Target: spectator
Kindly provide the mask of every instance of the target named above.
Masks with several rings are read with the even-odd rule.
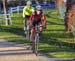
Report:
[[[61,19],[64,19],[65,14],[66,10],[66,0],[57,0],[57,6]]]

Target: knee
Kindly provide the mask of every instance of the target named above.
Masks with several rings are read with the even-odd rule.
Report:
[[[33,33],[35,29],[33,27],[31,30],[31,33]]]
[[[42,32],[42,27],[40,27],[40,32]]]

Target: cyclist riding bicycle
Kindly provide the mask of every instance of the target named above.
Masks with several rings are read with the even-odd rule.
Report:
[[[29,20],[29,19],[31,15],[33,11],[34,13],[34,8],[30,5],[32,5],[32,2],[31,1],[27,1],[27,5],[24,7],[23,12],[23,17],[24,21],[23,19],[24,26],[24,30],[26,34],[26,21]]]
[[[46,27],[46,17],[43,12],[42,9],[43,8],[39,5],[37,5],[35,10],[30,17],[29,24],[30,22],[31,30],[32,35],[35,29],[36,24],[37,25],[41,27],[39,29],[40,31],[40,36],[42,32],[42,30],[43,30],[41,26],[44,25],[45,29]],[[42,24],[42,22],[43,22],[43,23]]]

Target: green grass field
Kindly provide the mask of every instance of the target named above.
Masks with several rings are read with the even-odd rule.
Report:
[[[49,11],[45,11],[47,18],[47,28],[43,33],[42,39],[40,41],[39,47],[39,51],[44,52],[42,53],[46,53],[51,57],[66,58],[75,58],[75,38],[73,37],[68,37],[68,35],[66,33],[64,24],[64,20],[61,20],[59,16],[57,11],[55,10],[51,10]],[[1,27],[0,30],[0,38],[2,39],[3,38],[9,41],[17,43],[26,44],[28,42],[26,38],[25,37],[23,30],[22,15],[22,13],[19,14],[15,13],[11,16],[12,18],[12,24],[14,25],[9,26],[5,27],[7,26],[4,26],[4,21],[0,21],[1,26],[0,27]]]

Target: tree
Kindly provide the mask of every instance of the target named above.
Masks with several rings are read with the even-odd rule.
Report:
[[[6,4],[6,0],[2,0],[3,3],[3,7],[6,20],[6,26],[10,25],[9,24],[9,20],[7,18],[10,16],[6,15],[7,13],[6,6],[5,2]]]
[[[72,35],[73,33],[74,31],[75,33],[75,0],[67,0],[67,7],[65,20],[66,30],[68,34]]]

